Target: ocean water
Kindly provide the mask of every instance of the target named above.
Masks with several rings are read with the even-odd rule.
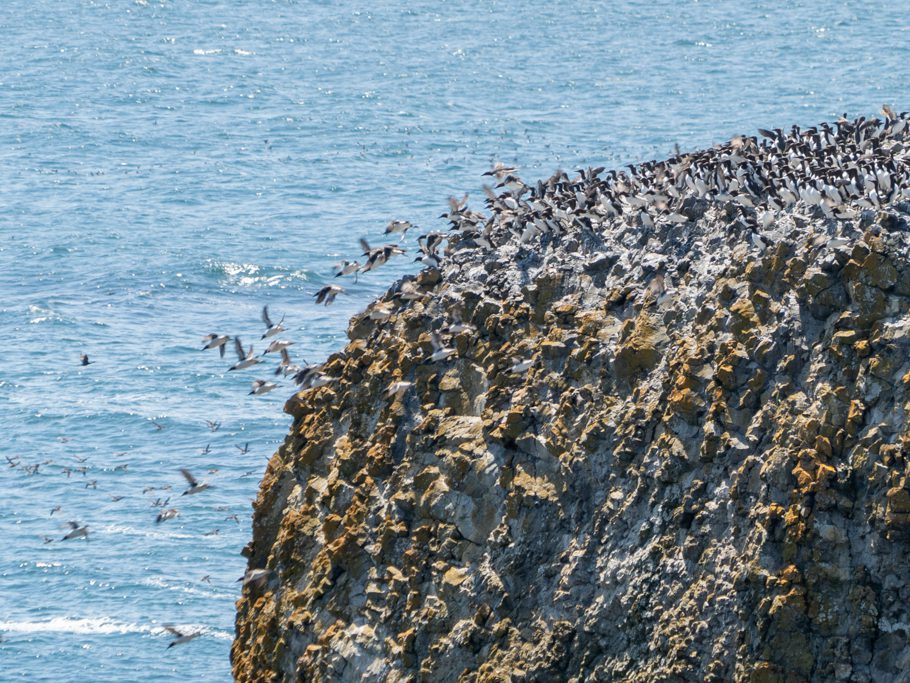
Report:
[[[809,125],[841,114],[874,114],[883,102],[906,110],[910,77],[910,21],[892,3],[815,1],[737,3],[684,0],[552,3],[327,2],[196,0],[104,1],[3,0],[0,11],[0,418],[4,459],[0,466],[0,681],[229,681],[229,650],[253,500],[262,470],[291,423],[281,407],[294,388],[286,382],[269,396],[248,396],[251,380],[269,375],[272,364],[227,373],[232,358],[200,350],[203,334],[235,334],[262,351],[260,308],[285,319],[293,358],[317,362],[344,344],[347,319],[416,264],[402,257],[352,282],[331,307],[315,306],[311,295],[332,278],[332,263],[358,257],[357,237],[381,243],[383,226],[393,218],[408,219],[425,229],[440,229],[447,196],[467,192],[478,207],[483,172],[496,160],[519,165],[525,179],[589,165],[618,166],[718,142],[759,127]],[[198,495],[182,497],[182,466],[214,486]],[[203,635],[171,650],[164,623]],[[70,519],[89,525],[89,540],[60,541]],[[156,525],[159,501],[181,516]]]

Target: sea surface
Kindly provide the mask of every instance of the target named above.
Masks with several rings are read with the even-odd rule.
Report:
[[[357,280],[330,307],[315,306],[312,294],[333,279],[333,262],[359,257],[358,237],[380,244],[387,221],[406,218],[424,229],[442,229],[447,196],[469,193],[471,206],[480,208],[482,175],[495,160],[518,165],[527,180],[589,165],[619,166],[712,144],[755,129],[875,114],[883,103],[910,108],[910,18],[893,3],[796,0],[788,3],[673,0],[598,2],[324,2],[205,0],[4,0],[0,5],[0,445],[0,519],[0,681],[229,681],[229,651],[253,500],[264,466],[290,426],[281,406],[294,390],[287,380],[268,396],[248,396],[252,379],[270,377],[276,361],[229,373],[234,356],[199,350],[206,333],[237,335],[262,352],[260,308],[285,321],[293,359],[317,362],[344,345],[347,320],[402,275],[413,271],[414,230],[403,243],[412,252]],[[182,467],[213,485],[198,495],[183,496]],[[165,624],[202,636],[170,650]],[[89,538],[63,541],[70,520],[89,526]],[[162,503],[180,516],[156,525]]]

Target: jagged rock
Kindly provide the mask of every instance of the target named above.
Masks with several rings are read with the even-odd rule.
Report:
[[[910,660],[910,565],[906,562],[910,541],[910,234],[903,208],[846,222],[781,212],[759,242],[744,238],[729,209],[689,199],[681,213],[689,221],[671,228],[622,224],[601,234],[585,227],[563,242],[554,237],[532,249],[509,242],[494,258],[479,249],[456,250],[441,268],[416,277],[428,299],[398,304],[387,321],[353,318],[348,347],[325,364],[335,384],[302,392],[287,403],[294,427],[270,464],[256,503],[249,567],[269,571],[268,590],[247,585],[239,603],[232,657],[235,677],[242,681],[860,681],[903,680]],[[430,332],[459,321],[477,328],[454,336],[455,356],[439,363],[423,362],[433,351]],[[388,386],[403,379],[414,384],[402,397],[387,396]],[[659,287],[647,284],[657,271],[664,277]],[[534,362],[513,372],[517,359]]]

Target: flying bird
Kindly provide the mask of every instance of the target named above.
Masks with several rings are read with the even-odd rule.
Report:
[[[80,523],[76,521],[71,521],[67,523],[71,530],[60,540],[70,540],[80,538],[84,538],[88,541],[88,529],[87,525],[80,525]]]
[[[235,350],[238,357],[238,362],[233,365],[228,369],[229,371],[245,369],[261,362],[259,358],[254,357],[253,345],[250,345],[248,351],[244,352],[240,337],[234,337],[235,346]]]
[[[212,487],[206,482],[198,482],[187,469],[181,468],[180,471],[189,484],[189,487],[180,495],[192,495]]]
[[[319,290],[314,296],[316,297],[316,304],[323,304],[327,306],[333,302],[338,294],[345,292],[344,288],[337,285],[326,285]]]
[[[221,356],[223,358],[225,354],[225,348],[227,343],[230,339],[230,337],[226,335],[208,334],[203,340],[204,345],[201,350],[205,350],[209,349],[218,348]]]
[[[168,648],[189,642],[194,639],[202,635],[201,631],[197,631],[192,633],[184,633],[169,625],[164,625],[163,628],[170,633],[175,636],[175,639],[169,643]]]
[[[278,385],[275,383],[264,380],[258,379],[253,381],[252,386],[252,390],[248,393],[251,395],[263,395],[275,389]]]
[[[261,318],[267,328],[265,333],[262,335],[261,339],[265,339],[286,330],[286,329],[282,324],[284,319],[284,315],[277,324],[274,324],[270,318],[268,312],[268,307],[267,305],[262,308]]]
[[[157,515],[156,520],[156,524],[159,524],[170,519],[176,518],[180,514],[178,510],[174,508],[172,508],[163,511]]]

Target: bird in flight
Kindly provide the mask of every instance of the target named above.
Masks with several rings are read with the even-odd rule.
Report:
[[[192,495],[207,489],[211,486],[205,482],[198,482],[187,469],[181,468],[180,471],[189,484],[189,487],[180,495]]]
[[[262,335],[261,339],[265,339],[286,330],[286,329],[282,324],[284,319],[284,315],[277,324],[274,324],[270,318],[268,312],[268,307],[266,304],[262,310],[261,318],[267,328],[265,333]]]
[[[174,627],[170,625],[164,625],[163,628],[170,633],[175,636],[175,639],[169,643],[168,648],[178,645],[186,643],[202,635],[201,631],[197,631],[192,633],[184,633],[178,630]]]

